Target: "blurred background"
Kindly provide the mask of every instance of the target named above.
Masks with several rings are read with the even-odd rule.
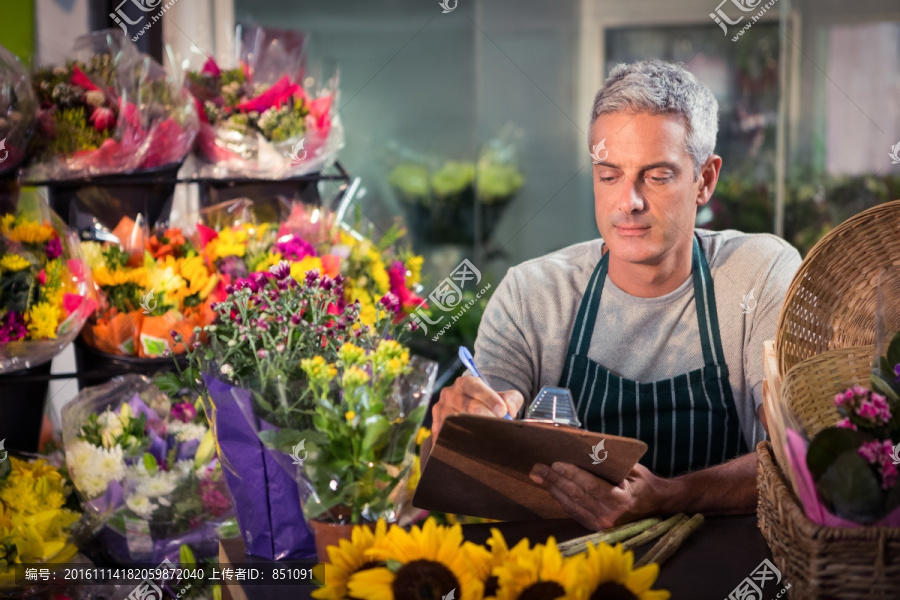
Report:
[[[712,202],[698,214],[698,227],[776,233],[806,253],[826,231],[862,210],[900,196],[900,5],[896,0],[641,0],[627,3],[604,0],[365,0],[42,0],[4,0],[0,42],[33,67],[59,61],[79,34],[115,25],[109,15],[132,4],[171,5],[161,22],[140,39],[139,46],[175,69],[183,56],[228,56],[234,54],[234,25],[260,25],[303,32],[309,64],[340,70],[339,114],[347,134],[339,160],[348,173],[362,182],[353,209],[383,232],[402,220],[415,251],[425,256],[423,297],[467,258],[488,282],[498,283],[510,266],[598,235],[593,215],[587,125],[593,96],[614,64],[652,58],[682,62],[714,91],[720,106],[717,150],[725,162]],[[449,346],[474,339],[485,295],[444,340]]]

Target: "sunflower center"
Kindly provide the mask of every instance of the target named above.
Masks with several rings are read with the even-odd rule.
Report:
[[[588,600],[637,600],[637,597],[628,588],[621,584],[616,582],[605,582],[597,587]]]
[[[551,581],[539,582],[532,585],[527,588],[518,596],[518,600],[552,600],[565,597],[565,590],[559,583]]]
[[[493,575],[488,577],[485,583],[484,592],[484,597],[489,598],[496,595],[499,586],[499,582],[497,577]]]
[[[453,590],[457,590],[455,596],[460,596],[460,585],[454,574],[445,566],[439,563],[427,560],[416,560],[402,566],[396,573],[392,588],[395,600],[440,600]]]

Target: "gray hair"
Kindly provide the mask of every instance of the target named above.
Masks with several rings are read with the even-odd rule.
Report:
[[[709,88],[694,77],[683,63],[674,64],[658,60],[652,60],[626,64],[619,64],[613,68],[602,88],[597,92],[592,109],[588,134],[588,145],[597,116],[619,112],[646,113],[653,115],[668,114],[681,114],[687,121],[686,148],[693,160],[695,181],[699,174],[700,168],[713,153],[718,129],[718,103]]]

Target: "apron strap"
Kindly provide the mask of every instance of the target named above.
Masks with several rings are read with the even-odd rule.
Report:
[[[725,361],[718,323],[713,282],[707,260],[701,249],[696,232],[693,239],[692,256],[692,278],[699,331],[705,366],[724,365]],[[608,273],[609,251],[601,259],[593,272],[579,307],[570,339],[567,356],[561,381],[567,381],[573,356],[586,356],[589,350],[601,299],[603,286]]]

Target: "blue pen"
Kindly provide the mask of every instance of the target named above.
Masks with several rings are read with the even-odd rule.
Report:
[[[464,346],[459,346],[459,358],[469,371],[484,382],[486,386],[490,388],[490,386],[475,364],[474,358],[468,348]],[[513,418],[508,412],[503,418],[507,420],[513,420]]]

